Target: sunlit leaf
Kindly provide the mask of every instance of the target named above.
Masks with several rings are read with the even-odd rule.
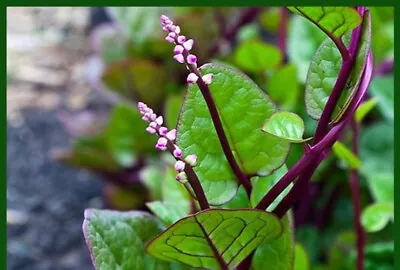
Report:
[[[262,131],[287,141],[295,143],[299,143],[304,142],[303,136],[304,130],[304,122],[297,114],[289,112],[277,112],[267,119],[262,128]]]
[[[376,98],[372,98],[360,104],[355,113],[355,118],[358,123],[362,122],[362,121],[365,117],[375,106],[378,102],[378,99]]]
[[[383,229],[387,225],[390,220],[394,219],[394,207],[393,203],[375,203],[365,208],[362,214],[361,218],[361,222],[363,226],[367,232],[377,232]]]
[[[346,167],[350,169],[356,169],[360,168],[362,164],[358,157],[349,149],[342,143],[338,141],[336,142],[335,142],[332,148],[333,151],[338,158],[344,162]]]

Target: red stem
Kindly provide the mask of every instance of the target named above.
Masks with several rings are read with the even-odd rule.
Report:
[[[287,30],[288,16],[288,12],[287,8],[283,7],[281,8],[280,9],[280,15],[281,15],[279,27],[278,38],[278,46],[284,57],[286,60],[286,48]]]

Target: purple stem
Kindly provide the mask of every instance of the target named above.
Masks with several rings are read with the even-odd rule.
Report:
[[[381,63],[377,68],[374,74],[376,76],[383,76],[388,74],[392,72],[393,72],[394,64],[394,59],[388,59]]]
[[[286,45],[287,33],[288,15],[289,15],[288,12],[287,8],[283,7],[281,8],[280,9],[280,16],[281,16],[280,20],[278,36],[278,46],[284,57],[285,60],[286,58]]]
[[[356,232],[357,257],[357,270],[361,270],[364,269],[364,255],[365,235],[361,223],[361,208],[360,204],[359,183],[359,175],[357,169],[351,169],[349,177],[349,184],[351,191],[353,203],[354,213],[354,224]],[[352,130],[353,134],[352,141],[352,150],[355,155],[358,156],[358,139],[359,127],[356,121],[353,118],[352,122]]]

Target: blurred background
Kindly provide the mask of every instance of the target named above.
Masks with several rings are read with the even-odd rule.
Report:
[[[303,91],[310,59],[326,36],[321,31],[302,17],[293,15],[285,8],[252,7],[248,8],[192,8],[188,7],[160,8],[123,7],[119,8],[51,7],[7,8],[7,184],[8,269],[58,270],[77,269],[93,269],[83,238],[81,229],[84,208],[140,209],[148,211],[146,203],[161,198],[161,180],[168,175],[170,159],[154,150],[154,138],[145,133],[145,127],[135,107],[135,102],[141,100],[152,106],[157,113],[163,115],[169,128],[175,127],[185,87],[187,71],[172,59],[172,46],[166,42],[159,21],[160,14],[166,14],[180,25],[183,33],[196,40],[194,50],[201,64],[218,61],[241,69],[261,87],[281,109],[293,111],[302,116],[306,124],[306,137],[313,134],[316,124],[305,112]],[[372,18],[372,48],[374,56],[375,74],[369,92],[368,100],[373,99],[374,105],[363,123],[360,142],[362,205],[364,209],[377,204],[393,205],[393,35],[393,7],[370,7]],[[302,244],[307,252],[314,269],[352,269],[355,256],[351,197],[348,189],[346,164],[333,154],[320,168],[314,178],[308,200],[295,208],[296,240]],[[393,224],[389,220],[375,228],[368,235],[367,269],[393,269]],[[302,145],[293,145],[287,163],[291,167],[303,153]],[[346,135],[342,140],[347,145],[351,138]]]

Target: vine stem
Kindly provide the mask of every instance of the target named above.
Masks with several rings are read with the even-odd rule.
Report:
[[[221,144],[222,149],[229,164],[232,170],[238,179],[240,184],[242,184],[246,191],[248,197],[250,197],[252,186],[250,181],[240,168],[235,159],[231,150],[228,139],[224,131],[222,123],[219,115],[218,110],[212,96],[209,88],[207,84],[203,81],[202,76],[200,72],[196,66],[191,64],[187,63],[186,59],[189,54],[187,50],[183,50],[183,55],[187,66],[191,72],[195,73],[198,77],[197,84],[205,100],[213,122],[216,132]]]
[[[364,255],[365,235],[361,223],[361,210],[359,188],[359,175],[357,169],[351,169],[349,173],[349,184],[352,196],[353,203],[354,219],[354,224],[356,232],[357,258],[357,270],[361,270],[364,269]],[[352,150],[355,155],[358,156],[358,140],[359,126],[357,122],[353,118],[351,123],[352,129]]]
[[[286,50],[287,50],[286,46],[287,42],[287,33],[288,15],[289,17],[288,11],[286,7],[282,7],[280,10],[280,20],[278,36],[278,46],[281,52],[284,57],[284,59],[287,59],[287,55]]]

